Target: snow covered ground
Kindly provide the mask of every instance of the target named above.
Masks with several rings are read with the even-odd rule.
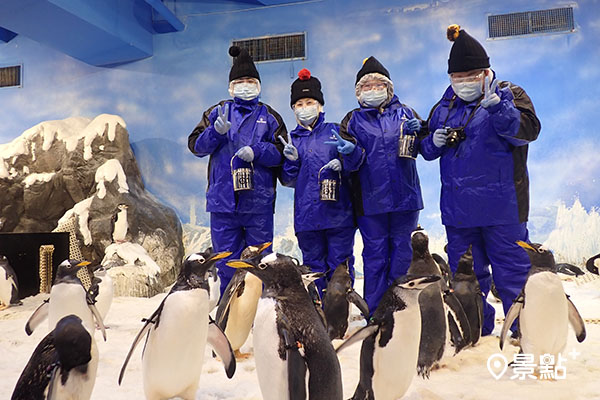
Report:
[[[454,357],[446,360],[442,369],[432,372],[429,381],[416,377],[404,399],[417,400],[460,399],[542,399],[546,400],[563,399],[600,399],[600,278],[588,283],[578,285],[572,281],[565,281],[565,288],[585,319],[596,319],[596,324],[587,323],[587,339],[579,345],[571,329],[565,354],[575,349],[579,353],[574,360],[572,354],[565,355],[566,379],[553,381],[511,380],[511,368],[497,381],[487,370],[487,359],[499,351],[497,336],[484,337],[476,347],[466,350]],[[164,294],[150,298],[116,297],[105,323],[111,328],[107,331],[108,341],[103,343],[100,333],[95,333],[101,356],[92,400],[144,399],[141,378],[141,345],[137,348],[126,372],[122,386],[117,385],[118,374],[126,354],[134,337],[142,325],[141,318],[149,316],[159,304]],[[10,308],[0,312],[0,399],[8,399],[21,372],[37,344],[47,332],[47,324],[42,324],[30,338],[25,334],[24,327],[26,320],[35,308],[48,295],[38,295],[24,299],[22,306]],[[253,358],[238,363],[236,373],[231,380],[227,379],[220,363],[213,359],[207,345],[200,385],[196,398],[205,400],[224,399],[261,399]],[[359,372],[358,364],[360,345],[356,344],[339,354],[343,375],[344,397],[348,399],[352,395],[358,381]],[[511,362],[516,348],[508,345],[502,354]],[[251,338],[241,350],[250,351],[252,342]],[[358,289],[363,286],[360,278],[357,282]],[[351,325],[356,329],[360,323],[355,322]],[[498,323],[495,335],[501,327]]]

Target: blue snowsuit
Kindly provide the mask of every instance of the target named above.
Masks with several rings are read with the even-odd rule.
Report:
[[[286,136],[286,128],[279,114],[269,106],[258,101],[258,97],[248,101],[235,99],[222,101],[205,112],[201,121],[188,137],[188,148],[198,157],[210,156],[207,172],[208,180],[206,212],[210,212],[212,248],[217,252],[230,251],[232,259],[239,258],[245,247],[273,241],[273,216],[275,203],[277,171],[282,162],[282,146],[277,136]],[[234,192],[230,162],[237,150],[247,145],[254,151],[253,170],[253,190],[249,190]],[[229,119],[231,127],[227,134],[221,135],[215,130],[214,123],[218,115],[217,106],[229,104]],[[226,258],[217,264],[222,293],[236,270],[225,265]],[[236,158],[236,163],[241,162]]]
[[[281,181],[285,186],[294,187],[294,224],[296,236],[303,255],[303,263],[311,267],[314,272],[327,272],[326,278],[321,278],[315,282],[320,292],[325,288],[337,266],[349,258],[350,272],[354,279],[354,262],[353,251],[354,237],[356,229],[353,214],[348,174],[342,171],[342,178],[337,201],[320,201],[319,170],[330,161],[339,156],[336,147],[323,143],[329,140],[335,140],[331,130],[339,131],[338,124],[324,122],[324,113],[320,113],[310,130],[299,124],[290,134],[292,143],[297,149],[299,158],[295,161],[284,160]],[[339,179],[339,173],[325,168],[321,173],[320,179]]]
[[[449,265],[454,272],[460,257],[467,249],[469,244],[473,244],[474,269],[479,281],[484,298],[489,292],[492,280],[489,268],[491,262],[493,277],[506,313],[524,285],[530,265],[528,255],[515,242],[519,240],[528,241],[527,222],[529,207],[529,180],[526,166],[528,143],[536,139],[540,130],[540,124],[531,101],[523,89],[508,82],[500,82],[496,91],[501,100],[498,104],[485,108],[479,106],[480,99],[467,103],[457,97],[451,86],[447,89],[442,98],[433,108],[429,120],[429,131],[434,132],[437,128],[465,126],[466,139],[454,147],[443,146],[438,149],[432,142],[432,134],[421,141],[421,152],[425,159],[432,160],[439,157],[442,186],[440,204],[443,222],[447,231]],[[485,301],[483,334],[490,334],[494,327],[494,308]]]
[[[396,278],[406,274],[412,257],[411,234],[417,226],[419,212],[423,207],[420,185],[415,160],[398,156],[399,146],[400,126],[406,119],[419,118],[415,111],[399,102],[395,95],[383,109],[362,107],[349,112],[341,123],[340,134],[344,139],[353,141],[357,145],[351,154],[343,156],[343,169],[351,171],[353,202],[364,246],[362,255],[364,264],[364,297],[371,313],[375,310],[383,294]]]

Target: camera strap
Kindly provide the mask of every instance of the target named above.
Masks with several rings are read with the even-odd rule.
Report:
[[[463,131],[474,116],[475,113],[480,106],[481,101],[483,100],[483,96],[481,96],[477,103],[471,112],[467,120],[462,127],[458,127],[454,129],[463,129]],[[455,94],[450,101],[449,105],[448,106],[448,112],[444,121],[443,127],[444,126],[445,127],[450,114],[450,112],[454,105],[454,102],[457,96]],[[464,117],[464,113],[462,118],[461,116],[461,121]]]

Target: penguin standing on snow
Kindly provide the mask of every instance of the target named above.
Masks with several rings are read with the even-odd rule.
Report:
[[[7,308],[11,305],[18,305],[22,304],[19,299],[18,288],[18,280],[15,272],[11,266],[6,256],[0,254],[0,310]]]
[[[59,320],[53,331],[43,338],[36,348],[21,375],[12,394],[11,400],[54,399],[88,400],[91,396],[95,382],[98,359],[98,351],[93,337],[82,324],[81,319],[74,315],[68,315]]]
[[[582,342],[587,337],[584,322],[575,306],[565,293],[561,281],[556,272],[556,267],[554,257],[551,251],[539,244],[530,244],[520,241],[516,243],[526,250],[532,265],[523,289],[507,313],[500,337],[500,348],[502,349],[508,331],[517,317],[519,318],[520,346],[523,353],[533,355],[535,360],[539,360],[539,356],[545,354],[551,354],[556,357],[566,346],[569,322],[575,331],[578,342]]]
[[[481,336],[483,320],[483,296],[476,276],[474,272],[473,266],[472,245],[459,259],[457,269],[452,280],[452,286],[453,292],[461,304],[469,321],[471,344],[476,344]]]
[[[142,320],[145,324],[135,338],[121,369],[118,382],[121,384],[127,365],[138,343],[146,336],[145,346],[142,355],[143,384],[146,399],[151,400],[169,399],[175,397],[179,397],[185,400],[193,400],[197,391],[203,363],[205,346],[207,342],[211,345],[224,363],[227,376],[231,378],[235,372],[236,362],[229,343],[222,331],[209,317],[209,288],[207,278],[209,269],[217,260],[230,256],[230,252],[214,253],[210,249],[204,252],[192,254],[185,260],[180,274],[175,284],[154,313],[147,319]]]
[[[363,340],[360,356],[360,381],[351,400],[393,400],[401,398],[407,391],[415,374],[419,353],[419,343],[421,339],[421,315],[418,298],[420,293],[430,285],[440,280],[440,276],[416,276],[406,275],[397,279],[387,290],[370,320],[368,325],[355,333],[336,350],[338,352],[354,343]]]
[[[341,400],[343,395],[340,364],[325,329],[308,293],[304,287],[301,275],[297,268],[297,260],[284,255],[273,253],[266,256],[258,256],[248,260],[230,260],[226,265],[236,268],[244,268],[261,279],[265,287],[257,309],[253,332],[256,368],[262,396],[266,400],[306,399],[306,373],[308,369],[308,398],[315,399]]]
[[[105,321],[113,299],[114,291],[113,280],[104,266],[100,265],[93,271],[93,276],[92,285],[90,289],[92,296],[96,303],[95,304],[101,316],[103,321]]]
[[[600,263],[600,254],[598,254],[593,257],[589,258],[586,262],[586,267],[588,271],[597,275],[599,275]]]
[[[120,203],[117,207],[112,219],[112,235],[113,243],[121,243],[126,241],[126,236],[128,231],[128,227],[127,214],[128,205],[124,203]]]

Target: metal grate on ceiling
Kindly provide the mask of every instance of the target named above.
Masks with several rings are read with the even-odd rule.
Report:
[[[562,8],[550,9],[488,16],[488,30],[490,39],[547,33],[573,32],[575,29],[572,6]]]
[[[21,64],[16,66],[0,67],[0,87],[21,87]]]
[[[280,61],[286,61],[306,58],[306,32],[298,33],[260,37],[235,40],[231,43],[241,48],[247,48],[249,52],[255,62]]]

